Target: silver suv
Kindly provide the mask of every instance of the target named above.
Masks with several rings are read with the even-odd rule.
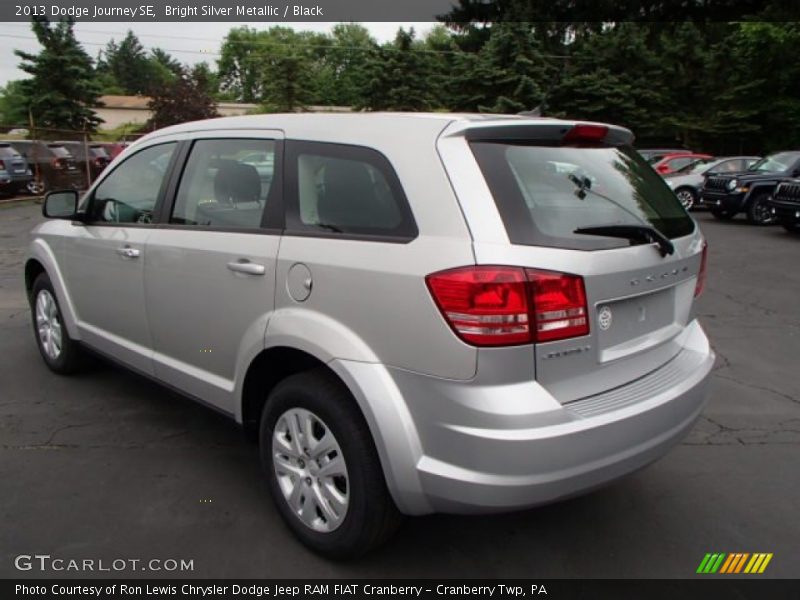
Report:
[[[340,557],[361,554],[387,538],[404,514],[498,512],[540,505],[595,488],[658,459],[688,431],[701,411],[714,355],[693,311],[704,284],[706,247],[702,234],[664,182],[631,147],[631,131],[610,125],[503,116],[395,114],[303,115],[229,117],[171,127],[146,136],[115,159],[80,202],[75,191],[50,193],[43,208],[48,219],[34,229],[25,275],[38,347],[46,364],[58,374],[75,371],[85,347],[179,390],[234,419],[255,435],[277,509],[301,541],[322,554]]]

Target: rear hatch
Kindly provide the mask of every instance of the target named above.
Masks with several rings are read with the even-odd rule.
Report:
[[[4,170],[13,178],[27,175],[28,171],[27,161],[9,144],[0,144],[0,169]]]
[[[71,171],[77,170],[76,160],[66,147],[60,144],[48,144],[48,148],[53,155],[53,163],[56,168]]]
[[[496,206],[509,243],[488,232],[486,215],[478,223],[472,210],[465,210],[473,233],[477,263],[487,265],[509,265],[564,274],[560,283],[529,298],[535,377],[562,404],[627,384],[661,367],[677,355],[682,347],[681,335],[690,322],[704,245],[697,226],[662,179],[630,145],[631,133],[621,128],[543,120],[526,125],[486,126],[462,132],[483,178],[489,202]],[[585,290],[585,301],[568,287],[581,279]],[[554,298],[558,301],[543,312],[538,308]],[[548,332],[537,337],[537,329]]]

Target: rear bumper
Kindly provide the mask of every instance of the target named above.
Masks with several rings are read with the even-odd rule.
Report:
[[[415,462],[415,493],[425,501],[409,512],[418,514],[428,512],[480,513],[505,511],[535,506],[585,492],[640,468],[662,456],[687,433],[702,410],[714,355],[700,326],[694,321],[686,330],[683,350],[666,365],[626,386],[561,406],[535,382],[481,387],[473,382],[453,382],[397,370],[389,370],[407,405],[416,430],[420,455]],[[403,489],[389,482],[394,494],[403,496]]]

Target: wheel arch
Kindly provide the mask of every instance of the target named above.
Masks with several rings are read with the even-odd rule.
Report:
[[[422,455],[420,440],[407,409],[397,389],[383,365],[356,361],[326,360],[306,350],[286,345],[267,347],[253,358],[245,373],[237,415],[249,440],[257,441],[260,417],[269,394],[281,380],[295,374],[316,369],[324,369],[347,389],[366,422],[373,440],[390,493],[399,509],[406,514],[426,514],[433,511],[423,493],[415,465]]]
[[[30,303],[33,285],[37,277],[42,273],[47,274],[54,289],[64,323],[71,338],[75,340],[80,340],[74,308],[64,282],[63,276],[51,248],[40,238],[36,238],[31,245],[31,251],[25,263],[24,272],[24,278],[27,297]]]

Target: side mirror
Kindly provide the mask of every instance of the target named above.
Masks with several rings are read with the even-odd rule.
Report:
[[[78,197],[78,192],[75,190],[64,190],[62,191],[53,191],[46,194],[43,205],[42,210],[43,215],[48,218],[65,219],[75,219],[77,215]]]
[[[797,168],[793,170],[792,177],[800,177],[800,168]]]

